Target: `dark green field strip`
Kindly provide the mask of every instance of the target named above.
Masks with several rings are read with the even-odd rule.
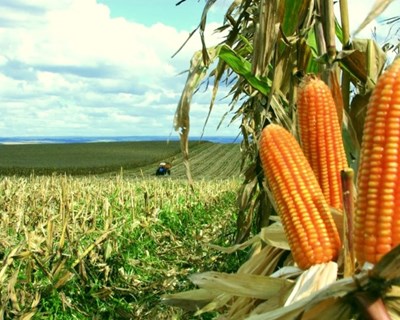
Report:
[[[72,144],[12,145],[0,145],[0,175],[28,175],[32,173],[39,174],[65,173],[70,174],[101,174],[105,173],[118,174],[122,167],[126,175],[146,178],[154,176],[159,163],[163,161],[171,162],[173,166],[171,178],[186,179],[186,173],[179,142],[123,142],[101,143]],[[240,159],[240,144],[222,144],[207,142],[199,142],[195,141],[190,143],[190,162],[193,179],[203,178],[209,179],[230,177],[239,175]]]
[[[102,143],[72,144],[48,144],[26,145],[0,145],[0,173],[5,174],[9,173],[14,174],[21,172],[35,170],[35,173],[61,171],[65,171],[68,173],[77,173],[89,171],[94,173],[118,170],[122,167],[127,168],[131,168],[138,167],[180,154],[180,145],[178,141],[170,142],[155,141],[153,142],[124,142]]]

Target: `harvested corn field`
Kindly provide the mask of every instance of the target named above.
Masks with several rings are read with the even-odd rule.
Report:
[[[235,221],[235,203],[239,180],[232,179],[195,182],[195,193],[188,192],[187,181],[167,179],[134,179],[119,175],[115,177],[72,177],[55,176],[3,177],[0,183],[0,254],[3,261],[0,270],[0,318],[49,319],[117,319],[169,319],[176,317],[189,320],[191,316],[182,311],[159,303],[161,295],[173,291],[193,288],[186,275],[211,268],[232,272],[243,262],[244,254],[227,255],[208,247],[209,242],[225,246],[233,240]]]

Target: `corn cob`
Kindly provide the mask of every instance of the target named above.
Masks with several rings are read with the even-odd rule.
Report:
[[[300,140],[303,151],[311,166],[315,174],[329,205],[338,209],[342,209],[342,193],[340,175],[340,171],[348,167],[343,143],[337,110],[330,89],[322,80],[310,77],[307,77],[299,88],[297,104],[298,110]]]
[[[340,246],[340,240],[336,226],[330,213],[328,205],[316,178],[296,139],[286,130],[278,125],[271,124],[263,130],[260,140],[260,156],[264,172],[277,206],[277,211],[281,217],[283,226],[291,249],[294,260],[300,268],[305,269],[315,264],[331,261],[337,258]]]
[[[400,243],[400,59],[397,59],[378,80],[370,99],[367,109],[361,148],[360,166],[358,176],[358,197],[356,204],[354,242],[356,257],[361,264],[365,262],[377,263],[383,255]]]

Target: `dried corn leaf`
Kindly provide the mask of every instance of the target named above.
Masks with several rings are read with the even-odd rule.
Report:
[[[53,246],[54,228],[54,224],[53,222],[54,218],[50,218],[47,223],[47,235],[46,240],[47,250],[48,254],[52,254]]]
[[[400,317],[400,299],[386,299],[385,301],[385,305],[389,314],[392,320],[393,319],[399,319]]]
[[[208,245],[210,248],[215,249],[222,252],[229,254],[233,253],[239,250],[242,250],[261,241],[262,239],[259,234],[255,236],[242,243],[234,245],[230,247],[225,247],[217,245],[211,244]]]
[[[219,291],[204,289],[195,289],[197,290],[192,290],[184,292],[173,294],[169,294],[161,296],[161,299],[163,303],[173,306],[177,306],[182,308],[186,310],[195,311],[201,309],[215,299],[215,298],[222,293]]]
[[[239,273],[233,274],[210,272],[192,275],[190,278],[192,282],[202,288],[225,292],[235,296],[247,297],[261,299],[267,299],[277,294],[281,291],[286,290],[292,286],[292,282],[288,280],[268,277],[250,274]]]
[[[287,297],[287,295],[278,295],[276,296],[271,298],[259,304],[249,315],[252,316],[261,314],[275,310],[283,306],[284,302]]]
[[[270,278],[288,278],[294,274],[294,268],[298,272],[302,272],[301,270],[295,267],[291,267],[290,270],[285,267],[281,269],[281,272],[276,272],[272,274],[270,273],[276,269],[277,262],[282,259],[282,255],[285,251],[281,249],[270,246],[267,246],[258,253],[259,254],[254,255],[240,268],[238,272],[247,272],[257,274],[265,274],[263,275],[271,274]],[[265,312],[282,306],[290,292],[290,290],[283,290],[276,295],[270,298],[258,308],[257,305],[260,305],[260,300],[252,298],[240,297],[235,300],[229,308],[225,319],[243,319],[246,315],[250,314],[252,310],[257,309],[261,312]]]
[[[36,311],[29,311],[31,312],[24,313],[20,318],[20,320],[29,320],[33,318],[36,313]]]
[[[316,310],[321,303],[324,304],[326,300],[335,298],[338,299],[343,297],[352,292],[354,292],[358,289],[358,285],[353,278],[346,278],[335,282],[327,287],[312,294],[306,298],[302,299],[287,306],[257,315],[250,316],[247,320],[279,320],[296,319],[302,315],[309,311]],[[341,308],[345,311],[348,307],[343,300],[338,300],[339,306],[333,304],[326,306],[325,312],[330,312],[330,308]],[[342,320],[340,312],[337,315],[329,320]],[[319,320],[321,316],[319,313]],[[313,318],[309,315],[311,320]]]
[[[330,207],[330,211],[341,238],[341,241],[343,241],[343,234],[344,226],[343,215],[342,211],[332,207]]]
[[[374,86],[378,77],[382,71],[386,61],[386,55],[380,47],[374,40],[368,39],[354,39],[352,42],[352,46],[353,50],[340,52],[337,57],[340,62],[342,67],[348,72],[351,77],[352,82],[359,86],[361,82],[364,86],[364,92],[370,91]]]
[[[39,304],[41,299],[41,295],[38,291],[37,293],[36,291],[34,299],[32,300],[31,307],[32,309],[36,308]]]
[[[393,0],[376,0],[373,6],[367,16],[361,24],[356,30],[354,33],[354,36],[360,32],[363,29],[371,22],[385,11],[386,8],[390,5]]]
[[[327,263],[314,265],[304,272],[301,275],[297,280],[295,285],[290,295],[286,301],[284,306],[287,306],[295,302],[305,298],[327,286],[336,281],[338,268],[337,263],[333,262]]]
[[[74,274],[72,272],[68,271],[66,271],[57,281],[54,285],[54,288],[57,289],[62,287],[74,277]]]
[[[262,229],[260,233],[260,237],[263,241],[272,246],[278,248],[285,250],[290,250],[290,248],[284,231],[281,223],[273,223],[267,227]]]
[[[214,84],[212,90],[211,100],[209,106],[209,108],[205,122],[204,122],[201,134],[201,137],[203,137],[204,133],[213,109],[219,88],[219,86],[222,76],[223,76],[226,64],[223,60],[219,60],[218,63],[217,67],[213,70],[214,78]],[[218,129],[222,123],[225,117],[225,116],[220,120],[217,130]],[[224,114],[226,115],[227,113]]]
[[[105,287],[101,288],[97,291],[92,293],[91,296],[98,298],[103,300],[109,298],[113,293],[113,292],[112,288],[108,287]]]
[[[111,229],[110,229],[105,232],[90,245],[85,249],[83,253],[81,253],[77,259],[72,263],[71,267],[73,268],[79,264],[95,247],[107,239],[109,235],[115,231],[115,228]]]
[[[13,309],[17,311],[21,311],[21,310],[18,299],[15,289],[15,285],[16,285],[19,272],[19,268],[18,267],[11,277],[8,283],[7,289],[8,293],[8,298],[11,302],[12,306]]]
[[[62,257],[64,258],[59,259],[54,265],[50,273],[51,274],[53,278],[57,278],[60,274],[60,273],[65,271],[67,270],[67,266],[66,268],[65,265],[68,261],[68,258],[66,257]]]
[[[239,268],[238,273],[243,273],[261,275],[268,275],[272,273],[275,269],[282,255],[286,251],[281,249],[266,245],[261,251],[253,255]]]
[[[174,129],[179,132],[181,141],[181,147],[183,155],[185,168],[186,168],[186,174],[190,185],[193,187],[193,182],[190,169],[189,156],[189,142],[188,140],[190,128],[190,104],[195,91],[199,86],[206,75],[209,64],[205,65],[203,59],[203,53],[199,51],[193,55],[190,65],[188,76],[177,107],[174,119]],[[219,50],[218,46],[208,49],[209,63],[213,62],[217,55]]]
[[[386,297],[389,298],[400,298],[400,286],[396,285],[395,286],[391,286],[388,292],[386,293]]]
[[[363,131],[364,125],[368,102],[370,98],[371,92],[368,92],[364,94],[356,94],[353,98],[351,102],[350,112],[348,113],[347,118],[349,117],[351,119],[346,120],[352,128],[355,133],[355,137],[358,145],[358,147],[355,151],[358,153],[360,148],[358,143],[362,141]],[[346,137],[344,137],[345,148],[346,146]],[[350,160],[348,164],[351,164]],[[349,147],[345,149],[350,149]],[[351,147],[351,145],[348,146]],[[357,170],[354,171],[357,172]],[[358,156],[357,157],[358,160]]]
[[[24,251],[22,252],[21,252],[17,254],[16,254],[12,257],[15,259],[24,259],[29,257],[33,254],[32,253],[31,251]]]
[[[260,15],[258,20],[259,22],[256,27],[256,31],[254,35],[254,44],[252,73],[257,76],[266,77],[268,73],[270,62],[274,53],[274,48],[276,48],[279,37],[279,31],[281,22],[283,18],[283,10],[279,10],[279,6],[284,4],[283,2],[277,0],[269,1],[261,0],[259,6]]]
[[[373,277],[378,278],[384,279],[388,281],[400,280],[400,245],[396,246],[396,247],[386,254],[383,257],[375,266],[372,270],[371,273]]]
[[[254,195],[257,189],[258,181],[256,174],[253,170],[249,170],[248,175],[252,175],[251,179],[249,176],[246,178],[247,182],[243,184],[239,192],[239,195],[237,201],[239,212],[237,220],[237,231],[236,242],[238,243],[242,242],[246,238],[247,238],[250,232],[252,224],[252,211],[248,209],[254,201]]]
[[[302,316],[301,320],[320,320],[322,314],[325,319],[335,319],[339,320],[346,319],[352,319],[354,313],[350,304],[344,303],[341,299],[333,298],[329,298],[324,300],[307,310]]]
[[[218,318],[218,320],[228,320],[226,319],[233,320],[241,320],[245,318],[256,306],[259,302],[261,300],[250,298],[242,297],[238,297],[238,299],[237,297],[232,305],[231,305],[227,314],[223,316]]]
[[[271,273],[271,277],[282,278],[290,278],[298,276],[304,272],[305,271],[295,266],[286,266],[282,268],[281,268],[272,274]]]
[[[0,283],[1,285],[4,281],[6,277],[6,271],[9,266],[13,263],[14,259],[14,257],[17,253],[20,250],[21,246],[16,246],[8,255],[5,259],[3,265],[2,269],[0,271]]]
[[[273,247],[279,248],[285,250],[290,250],[290,248],[286,236],[284,232],[283,227],[280,222],[277,222],[272,224],[267,227],[262,228],[259,234],[242,243],[229,247],[224,247],[212,244],[209,244],[209,247],[220,251],[229,254],[237,251],[242,250],[252,245],[262,242],[266,243]]]
[[[339,79],[340,77],[340,70],[337,64],[329,71],[329,87],[332,93],[332,95],[334,99],[339,121],[340,126],[341,125],[343,121],[343,113],[344,109],[342,92],[342,88],[341,88]]]
[[[195,315],[199,315],[203,313],[210,312],[221,309],[222,308],[226,306],[232,298],[232,295],[224,293],[223,293],[219,295],[215,298],[215,299],[201,309],[196,312]]]

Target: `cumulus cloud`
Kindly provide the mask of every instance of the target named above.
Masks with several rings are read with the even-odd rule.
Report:
[[[371,38],[377,31],[378,40],[383,41],[389,31],[389,25],[382,23],[383,20],[391,17],[396,16],[396,14],[400,9],[400,3],[397,1],[393,1],[378,19],[374,20],[359,32],[359,34],[355,35],[358,38]],[[350,28],[351,33],[354,33],[365,19],[373,7],[375,0],[353,0],[349,2],[349,18]],[[338,17],[340,17],[340,12],[339,3],[336,3],[335,8],[335,12]]]
[[[171,132],[173,116],[186,77],[177,75],[188,68],[190,58],[193,52],[201,47],[198,39],[192,39],[182,51],[172,60],[172,55],[185,40],[190,30],[183,32],[159,22],[149,27],[121,18],[112,18],[108,7],[93,0],[3,0],[0,6],[0,109],[2,116],[0,123],[1,136],[29,135],[167,135]],[[204,121],[207,108],[194,121]]]
[[[119,17],[112,17],[108,7],[93,0],[2,0],[0,4],[0,72],[0,136],[42,135],[167,135],[171,134],[174,112],[187,76],[178,74],[189,68],[190,59],[194,51],[200,48],[200,40],[196,35],[173,60],[172,55],[186,39],[191,30],[183,31],[161,22],[147,26]],[[192,113],[192,135],[200,135],[208,110],[209,92],[204,93],[200,91],[193,100]],[[219,132],[215,131],[220,119],[228,111],[227,101],[218,100],[206,130],[205,135],[235,135],[239,132],[236,124],[227,129],[225,121]],[[351,1],[353,11],[350,16],[352,28],[356,28],[370,9],[363,0]],[[212,45],[222,40],[212,33],[218,24],[210,23],[206,30],[207,45]],[[230,1],[222,0],[212,10],[225,10]]]

